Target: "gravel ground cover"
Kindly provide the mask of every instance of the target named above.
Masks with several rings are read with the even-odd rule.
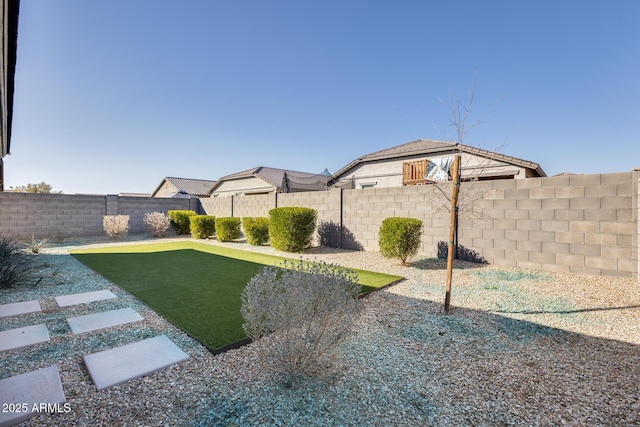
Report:
[[[314,247],[301,258],[405,276],[406,280],[365,297],[365,307],[356,330],[343,349],[343,367],[336,376],[320,381],[310,381],[296,389],[286,389],[259,367],[253,344],[215,356],[120,288],[90,270],[68,255],[68,250],[106,243],[97,240],[71,242],[48,248],[37,258],[46,264],[47,278],[36,287],[0,293],[0,303],[39,299],[44,312],[0,319],[0,331],[42,322],[50,329],[51,342],[0,354],[0,379],[58,363],[65,393],[73,411],[66,414],[39,414],[24,425],[174,425],[197,426],[266,425],[344,426],[429,425],[440,426],[463,425],[505,426],[516,425],[640,425],[640,284],[634,280],[503,268],[455,262],[451,315],[443,315],[445,262],[418,258],[407,268],[374,252],[356,252]],[[149,376],[97,392],[82,363],[81,356],[163,333],[190,355],[189,360]],[[146,320],[73,337],[64,318],[122,307],[134,307]],[[53,296],[110,288],[119,298],[75,307],[57,308]],[[207,241],[212,244],[282,255],[271,248]],[[119,244],[131,244],[136,235]]]

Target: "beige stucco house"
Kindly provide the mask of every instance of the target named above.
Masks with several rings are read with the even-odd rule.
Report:
[[[217,181],[207,180],[170,177],[165,177],[152,194],[152,197],[161,197],[165,198],[178,197],[209,197],[212,189]]]
[[[516,179],[547,176],[540,166],[536,163],[458,143],[422,139],[368,154],[354,160],[335,173],[329,184],[333,188],[343,188],[354,189],[365,188],[394,187],[423,184],[435,181],[430,173],[437,169],[447,179],[448,165],[456,154],[461,154],[461,180]]]
[[[318,191],[327,189],[329,176],[322,174],[317,174],[261,166],[251,169],[235,173],[221,177],[211,191],[211,197],[221,197],[235,195],[253,195],[273,193],[287,193],[309,191]]]

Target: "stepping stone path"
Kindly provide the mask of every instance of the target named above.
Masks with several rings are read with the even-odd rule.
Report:
[[[79,334],[97,330],[113,326],[121,325],[144,320],[143,317],[130,307],[113,310],[76,317],[67,318],[67,322],[69,325],[73,334]]]
[[[147,375],[189,358],[189,356],[164,335],[154,337],[115,348],[84,356],[84,361],[92,379],[98,390],[124,383],[129,380]]]
[[[45,324],[35,325],[13,329],[0,332],[0,352],[17,349],[44,342],[48,342],[50,338],[48,331]]]
[[[101,390],[137,378],[148,375],[174,364],[189,359],[188,355],[177,346],[164,334],[119,347],[84,356],[84,363],[97,389]],[[14,411],[0,412],[0,427],[15,425],[41,412],[64,412],[67,408],[61,405],[66,401],[57,365],[0,380],[0,403],[19,403],[21,407],[13,407]],[[142,316],[130,307],[81,316],[66,318],[73,334],[80,334],[105,328],[145,320]],[[36,325],[0,331],[0,352],[14,350],[51,340],[45,323]],[[102,300],[117,298],[110,290],[97,291],[54,297],[58,307],[64,307]],[[16,316],[42,311],[38,300],[0,305],[0,317]]]
[[[55,297],[56,302],[59,307],[64,307],[86,303],[102,300],[109,299],[113,299],[118,297],[109,290],[99,290],[101,291],[88,292]]]
[[[32,300],[28,301],[6,304],[0,305],[0,317],[6,317],[37,312],[41,311],[40,303],[36,300]]]
[[[0,380],[0,403],[9,405],[0,412],[0,427],[11,426],[28,419],[42,411],[65,411],[62,405],[66,401],[61,382],[57,365]],[[49,404],[45,409],[42,404]]]

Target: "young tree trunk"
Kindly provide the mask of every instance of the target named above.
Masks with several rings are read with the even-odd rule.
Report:
[[[449,314],[450,308],[451,287],[452,281],[452,277],[454,254],[455,250],[454,243],[457,232],[457,202],[460,183],[460,174],[459,167],[461,155],[456,155],[453,162],[452,169],[453,186],[452,191],[450,218],[450,227],[448,243],[447,271],[446,278],[446,290],[444,306],[445,313]]]

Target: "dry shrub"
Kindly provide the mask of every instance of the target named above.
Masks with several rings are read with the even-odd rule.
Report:
[[[285,270],[274,267],[264,267],[250,281],[243,291],[241,312],[245,321],[243,327],[248,336],[256,341],[262,362],[266,368],[278,374],[286,386],[295,387],[306,377],[320,377],[333,372],[337,366],[340,345],[350,334],[361,307],[361,301],[357,298],[361,288],[356,281],[356,273],[327,264],[310,264],[301,262],[297,264],[285,264]]]
[[[117,239],[123,236],[127,236],[129,224],[129,215],[107,215],[103,217],[103,227],[106,234],[113,239]]]
[[[149,212],[145,214],[143,220],[149,231],[154,237],[165,237],[168,229],[170,226],[170,218],[165,214],[161,212]]]

